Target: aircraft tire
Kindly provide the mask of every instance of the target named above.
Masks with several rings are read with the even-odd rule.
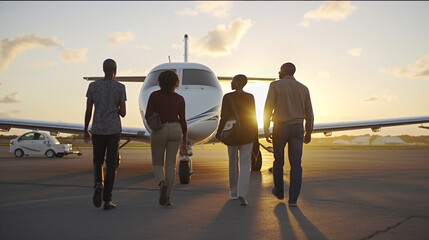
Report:
[[[252,154],[252,161],[251,170],[254,171],[260,171],[262,166],[262,158],[260,150],[259,149],[257,155],[255,158]]]
[[[251,170],[254,171],[260,171],[262,166],[262,157],[261,152],[259,148],[259,143],[255,143],[253,149],[252,148],[251,166]]]
[[[180,183],[183,184],[189,184],[190,180],[190,170],[189,161],[179,161],[179,175]]]
[[[23,150],[18,148],[18,149],[15,150],[14,153],[16,157],[20,158],[24,156],[24,154]]]

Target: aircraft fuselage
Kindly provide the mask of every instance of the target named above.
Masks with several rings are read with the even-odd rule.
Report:
[[[175,70],[179,77],[180,83],[176,92],[184,97],[186,105],[186,117],[188,125],[188,141],[192,144],[197,144],[209,140],[217,128],[218,124],[223,92],[216,76],[211,69],[201,64],[185,62],[177,62],[175,63],[167,63],[161,64],[152,69],[146,78],[142,86],[139,97],[139,105],[141,117],[146,128],[150,133],[151,131],[144,117],[149,97],[152,92],[159,90],[158,81],[157,81],[159,73],[166,70]]]

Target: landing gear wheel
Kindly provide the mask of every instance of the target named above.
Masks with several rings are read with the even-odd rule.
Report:
[[[260,171],[262,164],[262,157],[261,152],[259,149],[259,143],[257,142],[255,142],[252,150],[251,165],[251,170],[254,171]]]
[[[50,149],[46,151],[45,155],[49,158],[53,158],[55,156],[55,152],[51,149]]]
[[[181,160],[180,162],[179,160],[179,175],[180,183],[183,184],[189,184],[190,180],[190,163],[189,161],[185,161]]]
[[[16,149],[14,152],[15,156],[19,158],[23,157],[24,153],[22,149]]]

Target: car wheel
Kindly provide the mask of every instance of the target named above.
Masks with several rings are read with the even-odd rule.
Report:
[[[15,156],[19,158],[23,157],[24,155],[24,153],[22,149],[16,149],[14,152]]]
[[[55,152],[51,149],[50,149],[46,151],[45,155],[49,158],[53,158],[55,156]]]

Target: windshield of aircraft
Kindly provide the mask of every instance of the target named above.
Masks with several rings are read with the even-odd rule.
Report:
[[[193,69],[184,69],[183,72],[183,76],[182,85],[203,85],[207,86],[218,87],[220,86],[218,80],[214,74],[210,72],[205,70]]]
[[[168,69],[164,69],[160,70],[154,71],[148,74],[145,79],[144,87],[146,88],[156,86],[158,86],[158,77],[160,73],[167,70]],[[171,70],[176,71],[175,69],[171,69]]]

